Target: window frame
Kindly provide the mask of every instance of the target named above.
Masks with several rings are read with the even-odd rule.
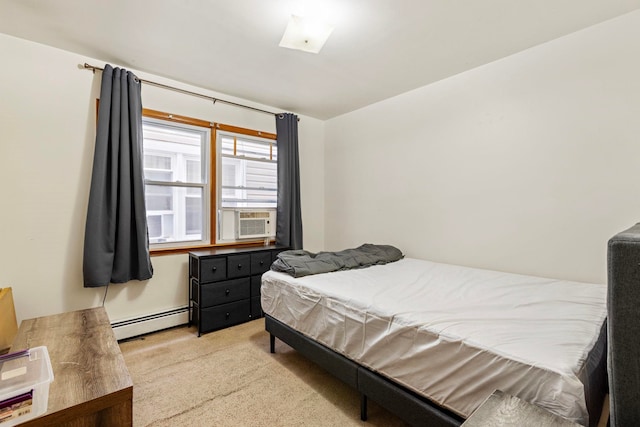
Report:
[[[219,229],[215,240],[219,244],[224,244],[232,242],[239,242],[236,238],[229,235],[229,227],[230,213],[235,219],[230,221],[234,224],[235,233],[240,233],[239,227],[241,222],[237,216],[246,214],[251,215],[257,212],[267,212],[270,219],[267,226],[274,232],[277,221],[277,140],[259,136],[219,129],[216,135],[216,156],[218,171],[218,191],[216,203]],[[241,181],[243,185],[225,185],[225,164],[233,166],[235,171],[236,181]],[[260,187],[261,182],[257,182],[255,186],[247,186],[250,180],[254,180],[261,175],[270,180],[275,177],[275,186]],[[234,191],[238,197],[229,199],[228,191]],[[267,164],[270,170],[265,176],[261,170]],[[261,199],[267,194],[271,194],[271,199]],[[259,195],[255,200],[249,197],[250,193],[254,196]],[[252,156],[251,147],[257,150]],[[243,238],[241,242],[247,241]]]
[[[157,242],[151,243],[151,235],[150,242],[154,249],[200,246],[209,241],[209,222],[205,214],[209,215],[211,211],[208,205],[209,201],[206,195],[209,189],[208,163],[206,158],[209,154],[211,135],[211,131],[208,127],[194,126],[190,124],[165,123],[165,121],[150,117],[142,117],[146,124],[154,128],[184,131],[198,135],[200,142],[199,153],[164,152],[156,147],[151,147],[146,151],[143,142],[143,153],[144,159],[148,155],[167,158],[170,169],[150,168],[145,168],[146,172],[150,171],[178,173],[176,177],[170,174],[169,179],[145,176],[145,198],[149,201],[148,187],[157,187],[161,189],[171,189],[171,209],[163,212],[163,209],[151,210],[151,214],[161,214],[163,227],[166,215],[171,214],[172,232],[177,233],[186,239],[188,239],[190,234],[186,228],[186,221],[187,215],[186,204],[182,206],[182,201],[188,199],[189,189],[199,189],[201,193],[201,215],[202,227],[199,238],[193,240],[182,240],[166,242]],[[200,182],[191,182],[187,177],[187,161],[199,160],[200,164]],[[175,226],[185,226],[184,230],[178,231]],[[147,204],[147,218],[150,210]],[[158,195],[165,195],[163,190]],[[181,176],[183,180],[178,180]]]
[[[193,250],[220,247],[237,247],[263,245],[264,239],[220,243],[216,243],[218,214],[218,208],[217,203],[218,199],[217,166],[218,162],[217,145],[217,137],[218,131],[230,132],[258,138],[269,139],[276,141],[277,137],[275,133],[261,131],[208,121],[190,117],[143,108],[142,117],[210,129],[209,152],[209,159],[201,159],[208,164],[209,200],[208,204],[209,214],[209,242],[205,244],[183,245],[171,247],[167,245],[150,247],[151,256],[181,253],[186,253]],[[202,209],[206,209],[204,202]]]
[[[275,149],[276,155],[273,154],[275,142],[268,139],[248,136],[242,134],[225,131],[219,131],[216,136],[218,169],[220,174],[217,178],[220,180],[220,189],[224,190],[223,168],[225,160],[230,163],[238,162],[235,166],[239,166],[235,172],[236,177],[245,177],[249,174],[247,170],[255,163],[262,163],[275,165],[277,180],[277,148]],[[235,142],[236,137],[250,143],[263,145],[269,147],[269,158],[250,157],[246,157],[242,155],[232,155],[222,153],[222,138],[233,139]],[[224,187],[227,189],[232,189],[235,191],[273,191],[275,200],[271,201],[275,206],[266,206],[240,207],[240,209],[257,210],[273,210],[277,209],[277,184],[275,188],[263,188],[238,186]],[[224,198],[221,191],[217,196],[217,209],[231,208],[223,206],[224,202]],[[255,204],[260,202],[254,200],[242,200],[239,198],[236,202]]]

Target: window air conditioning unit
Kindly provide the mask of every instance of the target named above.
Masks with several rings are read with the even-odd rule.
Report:
[[[236,231],[238,239],[258,238],[262,238],[271,236],[270,217],[270,211],[236,211]]]

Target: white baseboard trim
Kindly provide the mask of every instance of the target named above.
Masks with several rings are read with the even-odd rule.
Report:
[[[125,339],[181,325],[187,324],[189,319],[189,307],[180,308],[117,322],[112,323],[111,325],[117,340]]]

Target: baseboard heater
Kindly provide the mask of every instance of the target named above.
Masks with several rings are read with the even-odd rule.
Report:
[[[116,339],[120,340],[146,334],[181,325],[187,324],[189,320],[189,307],[187,306],[162,312],[111,323]]]

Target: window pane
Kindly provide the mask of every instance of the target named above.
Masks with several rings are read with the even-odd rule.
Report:
[[[275,141],[257,140],[236,136],[235,141],[233,136],[221,134],[218,141],[222,155],[221,160],[220,199],[222,208],[275,208],[277,204],[277,163],[273,160],[269,160],[272,155],[275,160],[276,152]]]
[[[202,240],[203,225],[206,218],[203,212],[203,188],[157,185],[146,185],[145,189],[147,213],[150,233],[150,243],[160,243]]]
[[[159,171],[146,169],[144,173],[145,177],[146,180],[155,181],[164,181],[171,182],[172,173],[169,171]]]
[[[276,190],[255,190],[237,189],[233,190],[233,194],[228,196],[223,195],[222,200],[222,207],[262,208],[277,208],[277,194]]]
[[[221,179],[223,187],[239,187],[277,189],[277,164],[272,163],[226,158],[222,158],[222,175]]]
[[[275,189],[277,188],[277,164],[251,161],[245,161],[246,163],[245,169],[246,181],[246,187],[251,187]]]
[[[236,136],[234,143],[234,136],[222,136],[221,141],[221,152],[223,155],[240,156],[251,158],[270,160],[277,160],[277,149],[275,141],[261,141],[245,139]],[[235,146],[235,153],[234,150],[234,144]]]
[[[236,159],[222,158],[222,186],[243,186],[243,181],[241,171],[240,169],[241,165],[241,161]]]
[[[162,214],[162,224],[163,230],[162,237],[159,241],[159,243],[169,241],[173,241],[174,231],[174,214]]]
[[[160,237],[162,234],[162,219],[160,215],[147,215],[147,219],[149,238],[154,239]]]
[[[173,204],[173,194],[172,187],[157,186],[151,185],[145,185],[145,193],[146,207],[147,211],[167,211],[172,210]]]
[[[156,155],[152,155],[146,154],[148,155],[144,155],[144,168],[171,170],[171,157],[165,156]]]
[[[189,246],[192,242],[209,243],[210,199],[211,192],[208,181],[211,150],[210,152],[211,129],[193,124],[176,123],[144,116],[143,121],[143,144],[145,187],[145,195],[150,243],[173,247]]]
[[[185,160],[186,170],[186,182],[193,183],[202,183],[202,173],[200,165],[201,163],[199,160],[187,159]]]
[[[161,125],[149,122],[143,122],[143,141],[145,178],[149,180],[172,182],[179,182],[202,183],[204,174],[201,168],[200,158],[202,154],[203,142],[208,131],[173,125]],[[153,174],[160,171],[169,172],[165,174]]]
[[[200,235],[202,232],[202,197],[187,197],[185,200],[186,224],[186,234],[196,234]]]
[[[169,241],[173,233],[173,225],[174,217],[170,212],[165,214],[155,215],[147,215],[147,220],[150,244],[157,243],[163,243]]]

